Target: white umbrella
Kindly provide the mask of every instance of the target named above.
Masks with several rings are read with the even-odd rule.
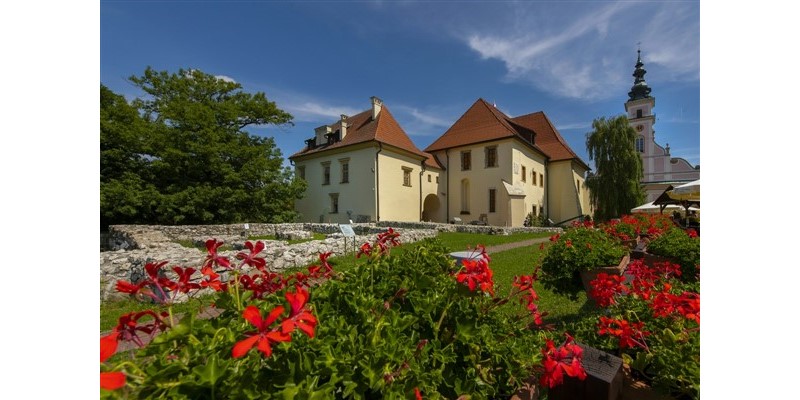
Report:
[[[673,199],[679,200],[698,201],[700,200],[700,179],[687,183],[673,188],[672,190],[668,192],[668,196]]]
[[[661,213],[661,206],[652,204],[654,202],[650,202],[631,209],[631,213]],[[675,210],[679,211],[683,211],[686,209],[680,205],[674,204],[664,206],[664,211],[670,211],[670,212]],[[689,207],[689,211],[699,211],[699,208],[693,207]]]

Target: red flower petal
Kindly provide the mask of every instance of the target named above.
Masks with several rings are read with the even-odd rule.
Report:
[[[232,354],[233,358],[239,358],[243,356],[252,348],[255,343],[259,340],[260,336],[255,335],[240,341],[235,344],[232,350]]]
[[[119,388],[125,385],[126,376],[121,372],[100,372],[100,388],[108,390],[114,390]]]
[[[115,331],[114,332],[106,336],[100,338],[100,362],[103,362],[115,353],[117,348],[119,332]]]

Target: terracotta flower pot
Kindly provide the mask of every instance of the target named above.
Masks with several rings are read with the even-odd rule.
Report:
[[[581,280],[586,291],[589,292],[591,288],[590,282],[595,279],[601,273],[620,275],[622,276],[630,260],[630,254],[625,254],[618,265],[597,268],[586,271],[580,271]]]

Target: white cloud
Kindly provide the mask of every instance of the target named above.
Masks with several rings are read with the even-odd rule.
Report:
[[[222,80],[226,82],[232,83],[236,83],[236,81],[232,78],[228,76],[224,75],[215,75],[216,78]]]
[[[587,129],[591,128],[591,122],[579,122],[577,123],[565,124],[561,124],[556,127],[556,129],[560,131],[565,130],[583,129]]]
[[[452,120],[428,113],[420,111],[416,108],[402,105],[395,105],[390,108],[399,112],[407,114],[414,118],[419,123],[431,127],[448,128],[453,122]]]
[[[297,121],[311,122],[323,120],[329,121],[323,123],[331,123],[339,119],[342,114],[350,115],[354,115],[362,111],[350,107],[325,104],[318,101],[307,101],[295,102],[291,99],[286,99],[280,102],[282,108],[293,115]]]
[[[601,4],[599,8],[585,4],[571,12],[550,13],[554,16],[548,20],[549,13],[542,8],[531,8],[518,10],[523,15],[509,16],[509,19],[529,19],[528,24],[507,24],[513,26],[503,33],[474,31],[459,36],[484,59],[495,59],[503,62],[507,69],[507,80],[529,82],[539,89],[561,97],[594,100],[616,96],[620,85],[632,83],[635,43],[641,41],[646,68],[657,65],[667,71],[660,79],[699,79],[699,15],[695,4],[618,2]],[[559,19],[558,15],[570,15],[570,20]]]

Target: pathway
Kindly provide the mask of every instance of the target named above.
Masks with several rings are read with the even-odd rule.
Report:
[[[514,249],[514,248],[530,246],[548,242],[551,239],[548,237],[544,237],[542,238],[530,239],[528,240],[503,244],[489,247],[486,247],[486,252],[490,254],[504,251]]]

